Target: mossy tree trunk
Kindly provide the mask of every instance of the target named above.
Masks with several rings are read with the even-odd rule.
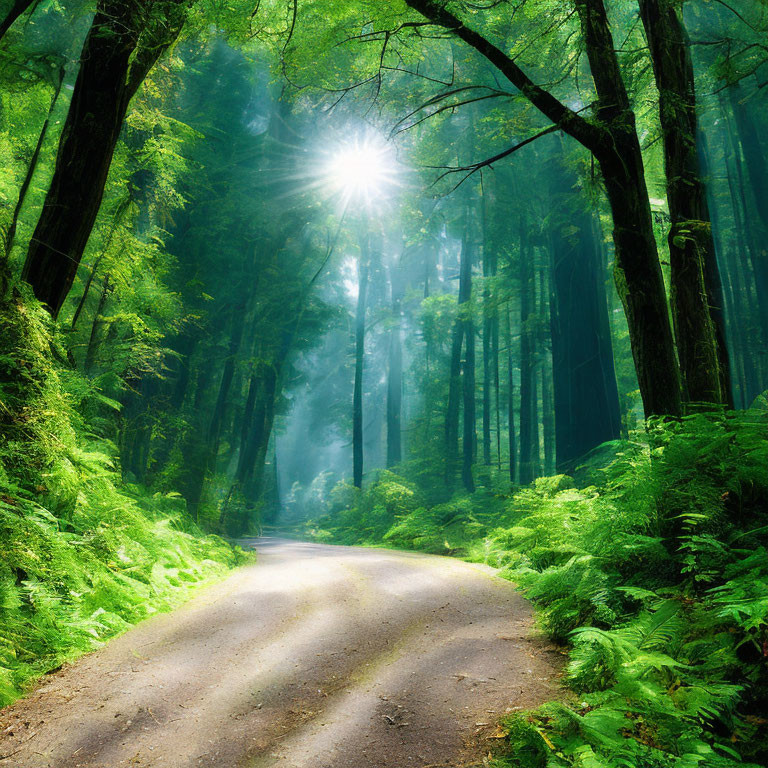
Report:
[[[694,74],[687,34],[676,5],[669,0],[639,0],[640,13],[648,42],[658,92],[667,185],[667,197],[671,222],[668,238],[671,270],[671,307],[685,399],[690,402],[732,405],[729,365],[725,334],[722,289],[699,154]]]

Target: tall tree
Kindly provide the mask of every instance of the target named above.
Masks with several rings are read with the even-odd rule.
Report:
[[[555,451],[556,437],[555,430],[556,416],[553,397],[553,361],[551,353],[551,305],[549,283],[550,264],[542,264],[538,271],[538,303],[537,314],[539,318],[540,330],[538,343],[539,347],[539,370],[541,401],[541,421],[543,449],[543,468],[544,474],[550,474],[554,472],[555,466]]]
[[[402,458],[402,437],[401,426],[402,404],[402,345],[401,338],[403,281],[399,262],[390,268],[390,283],[393,324],[389,336],[387,394],[387,455],[386,459],[387,467],[391,467],[399,464]]]
[[[671,226],[668,238],[671,270],[671,303],[684,395],[688,401],[732,405],[728,354],[726,344],[722,289],[704,181],[700,165],[699,135],[694,75],[688,38],[676,3],[669,0],[639,0],[640,13],[648,42],[659,96],[659,105]]]
[[[79,73],[75,84],[70,107],[62,132],[53,177],[30,245],[22,275],[31,285],[37,297],[56,317],[71,286],[98,213],[114,151],[130,101],[156,61],[177,37],[186,18],[189,0],[99,0],[93,22],[83,48]]]
[[[463,412],[462,467],[461,471],[462,483],[468,492],[474,492],[475,488],[472,471],[476,453],[476,417],[475,388],[476,384],[475,369],[475,328],[471,305],[472,293],[472,278],[474,243],[474,231],[472,225],[472,217],[468,206],[463,240],[461,264],[460,289],[462,296],[461,303],[467,307],[463,317],[465,353],[463,367]]]
[[[363,245],[358,265],[358,291],[354,327],[355,357],[352,416],[353,432],[353,485],[360,489],[362,485],[364,467],[363,430],[363,382],[365,347],[366,319],[366,301],[368,286],[369,258],[367,245]],[[368,236],[367,231],[363,236],[364,243]]]
[[[482,431],[483,463],[488,467],[492,460],[492,398],[495,392],[497,451],[497,456],[500,461],[499,440],[499,386],[498,329],[499,325],[498,308],[493,294],[494,282],[498,268],[498,254],[487,238],[487,209],[486,190],[484,186],[482,198],[483,276],[483,320],[482,343],[483,372],[482,405]]]
[[[517,479],[517,443],[515,425],[514,374],[514,363],[512,351],[513,345],[513,339],[511,313],[508,305],[506,315],[506,339],[507,355],[506,359],[507,369],[507,404],[508,426],[508,471],[510,483],[514,484]]]
[[[681,410],[680,379],[662,274],[657,252],[641,149],[632,109],[616,51],[603,0],[574,0],[597,97],[592,120],[584,117],[557,99],[548,91],[534,83],[514,59],[447,9],[440,0],[406,0],[408,4],[433,23],[448,30],[487,59],[548,119],[591,151],[600,166],[613,217],[616,281],[627,318],[635,365],[646,414],[679,414]]]
[[[553,156],[549,165],[552,212],[548,221],[552,279],[550,318],[553,364],[556,449],[558,471],[572,471],[576,461],[601,443],[620,437],[620,411],[604,281],[607,276],[598,239],[598,227],[592,214],[574,194],[580,186],[577,174],[567,165],[561,141],[552,142]]]
[[[520,406],[519,429],[520,448],[519,455],[519,479],[521,484],[530,484],[535,478],[535,465],[539,456],[534,457],[533,445],[537,440],[538,430],[533,343],[535,316],[533,249],[529,243],[526,220],[521,217],[520,226],[519,272],[520,280]]]
[[[466,318],[467,304],[470,300],[472,287],[471,246],[468,234],[470,223],[470,207],[467,203],[464,208],[463,221],[463,233],[459,258],[459,288],[457,317],[452,328],[449,376],[449,389],[445,420],[446,479],[449,485],[453,483],[457,468],[458,456],[458,445],[461,405],[463,397],[462,378],[462,351],[467,330]]]

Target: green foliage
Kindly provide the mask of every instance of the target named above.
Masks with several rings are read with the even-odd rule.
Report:
[[[540,626],[556,641],[571,646],[565,679],[578,698],[517,715],[505,722],[509,746],[494,765],[507,767],[656,768],[745,765],[740,760],[764,761],[768,752],[764,713],[768,700],[768,445],[764,438],[768,419],[760,412],[724,416],[696,415],[680,421],[652,423],[646,436],[620,446],[612,463],[587,475],[598,483],[577,489],[567,476],[540,479],[510,496],[487,490],[434,505],[399,500],[387,513],[395,516],[389,529],[379,534],[386,515],[357,540],[479,559],[503,569],[500,574],[516,582],[537,607]],[[374,508],[408,481],[386,474],[342,511],[323,520],[327,538],[352,540],[358,513]]]
[[[245,558],[220,539],[203,535],[187,516],[185,504],[178,494],[150,495],[139,486],[126,486],[116,470],[113,445],[93,433],[94,420],[85,421],[84,415],[119,406],[101,394],[95,384],[56,363],[53,354],[60,354],[59,340],[51,334],[49,317],[36,303],[14,294],[0,309],[0,427],[4,438],[0,444],[0,707],[21,694],[29,681],[118,633],[151,614],[177,604],[188,592],[189,585],[219,576]]]

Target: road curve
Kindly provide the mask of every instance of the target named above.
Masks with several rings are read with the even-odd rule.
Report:
[[[510,585],[485,568],[447,558],[385,550],[329,546],[275,539],[256,540],[259,562],[206,589],[177,611],[151,618],[99,650],[49,676],[31,695],[0,712],[0,768],[193,768],[417,768],[466,765],[488,751],[498,716],[511,709],[531,706],[557,695],[558,653],[532,635],[531,607]]]

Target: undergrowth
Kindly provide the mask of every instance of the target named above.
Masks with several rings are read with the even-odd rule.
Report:
[[[149,495],[143,488],[124,484],[114,463],[115,446],[103,436],[102,424],[114,423],[117,405],[101,395],[96,385],[69,369],[50,327],[50,321],[35,303],[16,295],[0,307],[0,707],[17,698],[36,677],[117,634],[143,618],[178,604],[189,591],[189,585],[217,577],[246,557],[217,537],[204,536],[187,515],[183,501],[177,494]]]
[[[309,526],[316,538],[353,543],[372,543],[456,555],[497,566],[504,577],[516,582],[537,607],[540,625],[550,637],[571,649],[565,679],[575,695],[505,719],[506,747],[495,759],[497,768],[683,768],[768,764],[768,442],[765,438],[768,419],[763,411],[723,416],[696,415],[678,422],[656,422],[634,442],[621,443],[609,465],[580,472],[594,484],[579,488],[569,477],[542,478],[530,487],[504,492],[487,486],[472,496],[459,495],[447,502],[429,505],[417,484],[386,471],[364,493],[337,489],[325,516]]]

